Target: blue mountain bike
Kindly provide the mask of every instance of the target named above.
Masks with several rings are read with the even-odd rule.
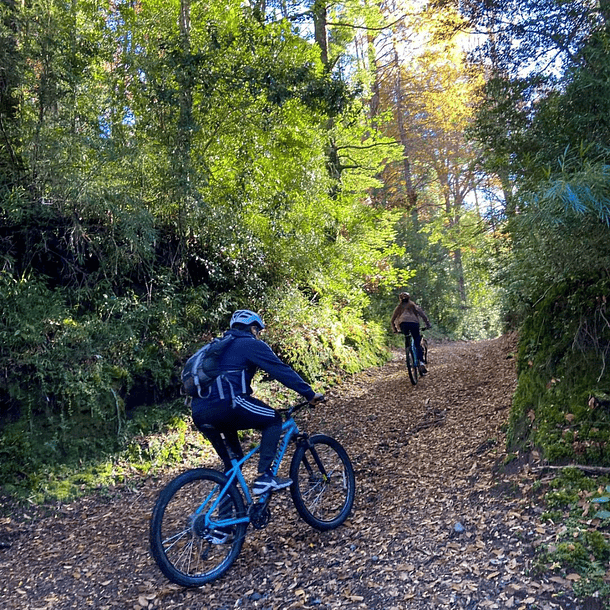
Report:
[[[254,497],[242,473],[242,466],[260,450],[259,445],[240,459],[227,447],[232,466],[226,473],[206,468],[188,470],[170,482],[161,492],[154,508],[150,526],[150,543],[152,555],[161,571],[171,581],[184,587],[197,587],[220,577],[230,568],[240,553],[248,527],[259,529],[266,527],[270,520],[271,491]],[[297,513],[311,526],[321,531],[335,529],[348,518],[352,510],[355,494],[355,479],[353,467],[347,453],[337,440],[325,435],[317,434],[312,436],[300,431],[293,417],[294,413],[310,403],[305,402],[281,411],[284,417],[282,438],[272,468],[273,475],[277,474],[290,444],[296,445],[290,466],[291,494]]]

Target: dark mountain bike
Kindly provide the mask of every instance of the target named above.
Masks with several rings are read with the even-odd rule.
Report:
[[[255,529],[265,528],[270,520],[271,490],[259,496],[253,496],[242,472],[242,466],[260,450],[258,446],[239,460],[228,446],[232,467],[227,473],[207,468],[188,470],[173,480],[162,490],[154,508],[150,528],[151,553],[162,573],[171,581],[184,587],[197,587],[221,577],[239,556],[249,524]],[[310,403],[304,402],[279,412],[285,417],[282,438],[272,468],[273,475],[277,474],[290,444],[296,445],[290,466],[291,487],[290,491],[297,513],[311,526],[321,531],[335,529],[348,518],[352,510],[355,494],[355,479],[353,467],[347,453],[337,440],[322,434],[310,436],[299,429],[292,415]]]
[[[406,364],[410,380],[413,385],[417,385],[420,374],[419,369],[420,364],[428,364],[428,344],[426,339],[422,335],[421,343],[423,356],[421,362],[418,357],[414,339],[412,335],[410,335],[410,340],[407,348],[406,349]],[[423,332],[424,328],[420,330]]]

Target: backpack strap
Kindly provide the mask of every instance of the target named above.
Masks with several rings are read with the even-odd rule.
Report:
[[[223,385],[222,380],[226,381],[228,385],[230,390],[231,400],[231,405],[234,406],[235,398],[235,394],[233,385],[225,376],[225,374],[220,374],[216,379],[216,384],[218,389],[218,393],[221,400],[225,400],[225,394],[223,389]],[[245,373],[245,369],[241,369],[241,389],[241,393],[245,394],[247,390],[246,385]],[[207,398],[209,396],[211,392],[211,386],[208,390]],[[226,371],[229,372],[240,372],[239,370],[234,370],[232,371]]]
[[[224,377],[224,375],[220,375],[216,378],[216,382],[218,389],[219,396],[222,401],[225,397],[222,385],[222,380]],[[209,391],[208,395],[211,391],[211,386]]]

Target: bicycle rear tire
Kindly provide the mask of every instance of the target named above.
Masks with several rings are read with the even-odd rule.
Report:
[[[352,510],[355,496],[355,480],[354,469],[347,453],[338,441],[330,437],[318,434],[311,437],[305,442],[298,445],[291,463],[290,473],[293,483],[290,489],[295,508],[303,520],[315,529],[325,531],[337,528],[348,518]]]
[[[228,480],[223,473],[210,469],[201,468],[187,471],[170,482],[161,492],[154,508],[150,526],[150,544],[152,556],[163,574],[172,582],[185,587],[199,587],[222,576],[231,566],[241,551],[247,527],[247,522],[230,526],[229,540],[221,544],[212,542],[213,533],[204,527],[205,515]],[[218,507],[213,516],[216,520],[242,517],[246,514],[243,498],[233,484],[227,491],[221,516]]]
[[[406,352],[406,363],[409,376],[412,385],[417,385],[419,372],[415,362],[414,354],[410,347]]]

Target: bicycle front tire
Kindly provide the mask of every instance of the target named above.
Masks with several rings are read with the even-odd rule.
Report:
[[[314,528],[323,531],[335,529],[349,517],[353,506],[355,495],[355,479],[354,470],[347,453],[338,441],[325,435],[314,435],[305,442],[298,445],[291,463],[290,474],[292,479],[291,494],[296,510],[304,521]]]
[[[248,523],[240,523],[224,528],[229,537],[225,543],[212,542],[215,534],[204,527],[205,516],[228,480],[223,473],[210,469],[201,468],[187,471],[170,482],[161,492],[154,508],[150,526],[150,544],[152,556],[163,574],[172,582],[185,587],[198,587],[218,578],[228,570],[240,553]],[[243,517],[246,513],[243,498],[235,486],[230,485],[220,506],[211,517],[217,520]]]
[[[428,345],[427,341],[424,337],[421,342],[423,356],[422,357],[422,363],[426,365],[427,363],[428,365]]]
[[[412,349],[408,348],[406,354],[406,361],[409,377],[412,384],[416,385],[418,381],[418,370],[415,364],[415,360],[414,355]]]

